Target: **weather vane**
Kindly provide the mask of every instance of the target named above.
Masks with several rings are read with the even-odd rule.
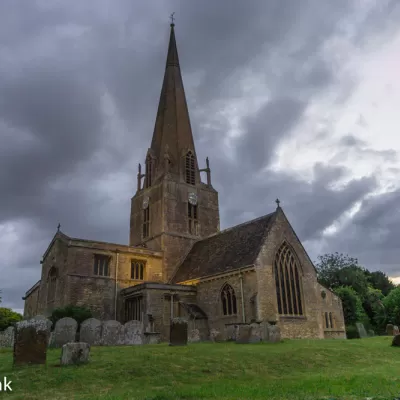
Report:
[[[175,12],[173,12],[170,16],[171,22],[173,25],[174,21],[174,16]]]

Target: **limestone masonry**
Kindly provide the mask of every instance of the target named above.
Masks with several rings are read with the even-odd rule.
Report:
[[[101,320],[116,320],[124,324],[129,321],[139,321],[153,332],[160,332],[162,340],[169,340],[171,321],[177,318],[188,319],[190,331],[195,330],[202,337],[209,337],[211,332],[226,332],[231,325],[256,322],[277,324],[283,338],[346,338],[341,300],[317,282],[316,270],[279,204],[275,211],[249,222],[221,231],[220,226],[218,193],[212,185],[210,165],[208,158],[201,167],[197,158],[180,68],[173,23],[172,23],[165,72],[152,140],[146,155],[143,170],[140,164],[137,179],[137,190],[131,200],[130,231],[129,245],[91,241],[70,237],[60,231],[55,234],[43,256],[41,280],[25,293],[24,317],[29,318],[39,314],[48,316],[54,308],[70,305],[88,306],[92,311],[93,316]],[[201,181],[200,172],[205,174],[206,182]]]

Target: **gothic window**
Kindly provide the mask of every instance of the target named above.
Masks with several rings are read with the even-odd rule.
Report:
[[[131,279],[138,280],[144,280],[144,273],[145,263],[144,261],[136,260],[132,260],[131,263]]]
[[[335,327],[333,325],[333,317],[332,312],[329,312],[329,318],[330,328],[331,328]]]
[[[152,160],[150,156],[149,155],[146,159],[145,164],[145,188],[149,187],[152,185],[153,171],[153,165]]]
[[[332,312],[326,312],[324,313],[325,317],[325,328],[328,329],[332,329],[334,327],[333,324],[333,316]]]
[[[234,290],[229,284],[225,284],[221,292],[221,298],[223,313],[225,315],[236,315],[237,313],[237,307],[236,296]]]
[[[195,161],[194,154],[190,151],[189,151],[186,156],[185,171],[186,179],[186,183],[193,185],[195,185]]]
[[[325,317],[325,328],[329,328],[329,324],[328,313],[326,312],[324,313]]]
[[[188,204],[188,225],[189,233],[193,235],[198,235],[198,214],[197,205],[193,205],[189,203]]]
[[[147,207],[147,208],[143,210],[143,238],[147,238],[149,236],[150,220],[150,206]]]
[[[109,276],[109,265],[110,257],[106,255],[95,255],[94,258],[94,275],[101,276]]]
[[[125,304],[125,322],[127,322],[133,320],[142,321],[143,302],[143,298],[140,296],[130,298],[126,299]]]
[[[301,276],[301,271],[294,255],[286,243],[284,243],[279,249],[276,255],[274,264],[278,309],[279,315],[300,316],[304,314],[302,299]]]
[[[47,303],[53,303],[55,299],[56,289],[57,275],[57,271],[55,267],[52,267],[49,272],[47,282]]]

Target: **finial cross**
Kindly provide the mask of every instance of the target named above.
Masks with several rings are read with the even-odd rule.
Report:
[[[174,16],[175,12],[173,12],[170,16],[171,22],[173,25],[174,21]]]
[[[60,222],[57,227],[57,231],[60,231],[60,226],[61,228]]]
[[[277,207],[280,207],[280,200],[279,199],[275,199],[277,200],[275,201],[277,205]]]

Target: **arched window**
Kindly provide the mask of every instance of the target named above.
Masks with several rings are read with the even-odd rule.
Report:
[[[186,183],[193,185],[195,185],[195,159],[194,154],[190,151],[186,154],[185,173],[186,179]]]
[[[276,255],[274,264],[276,289],[277,295],[278,311],[280,315],[296,316],[303,315],[304,313],[302,302],[301,273],[299,266],[293,254],[288,245],[285,242],[279,249]]]
[[[153,164],[152,160],[150,156],[147,156],[145,163],[145,188],[152,186]]]
[[[57,271],[55,267],[52,267],[49,272],[47,280],[47,303],[51,303],[54,302],[55,298],[56,291]]]
[[[328,330],[329,326],[330,328],[329,324],[328,313],[326,312],[324,313],[325,317],[325,326]]]
[[[334,328],[333,323],[333,317],[332,312],[329,312],[329,316],[330,328]]]
[[[222,289],[221,294],[221,299],[223,311],[224,316],[225,315],[236,315],[237,313],[237,306],[236,297],[235,293],[233,289],[229,284],[225,284]]]

